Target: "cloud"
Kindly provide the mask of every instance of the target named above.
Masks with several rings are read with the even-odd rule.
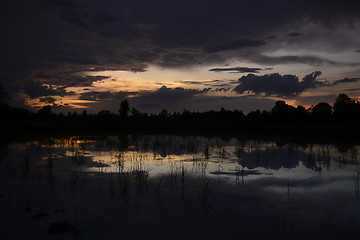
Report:
[[[225,87],[230,86],[234,84],[237,84],[237,81],[235,80],[222,80],[214,79],[216,80],[212,80],[196,81],[187,81],[189,80],[181,81],[177,81],[180,83],[184,84],[197,85],[201,85],[211,87]]]
[[[171,112],[177,111],[181,112],[185,109],[192,111],[198,111],[202,112],[212,110],[219,110],[223,107],[227,109],[236,110],[234,109],[242,110],[246,113],[255,109],[267,110],[271,110],[275,101],[270,99],[258,98],[254,96],[242,96],[229,98],[225,98],[222,96],[213,96],[205,94],[207,89],[203,90],[176,88],[171,88],[163,87],[155,91],[149,91],[140,93],[134,97],[128,98],[131,106],[134,106],[141,111],[156,113],[160,112],[164,108]]]
[[[292,32],[290,33],[289,33],[285,36],[294,37],[300,37],[304,35],[301,33],[296,32]]]
[[[174,88],[170,88],[164,86],[154,91],[144,91],[140,92],[134,97],[129,100],[135,102],[137,106],[141,109],[155,109],[152,111],[158,111],[163,108],[167,108],[169,110],[174,110],[181,111],[186,108],[188,109],[191,108],[191,102],[202,100],[208,101],[208,99],[203,95],[211,90],[211,88],[205,88],[201,90],[197,89],[187,89],[179,87]]]
[[[27,86],[25,91],[31,96],[44,96],[60,86],[91,86],[92,82],[100,80],[99,78],[77,77],[73,73],[91,69],[95,71],[122,69],[140,73],[146,71],[148,65],[160,65],[164,67],[181,68],[188,66],[223,64],[227,61],[238,60],[259,64],[270,65],[299,63],[314,66],[344,66],[332,58],[327,59],[323,57],[328,53],[353,51],[360,38],[358,23],[360,19],[358,12],[360,5],[358,1],[345,0],[340,2],[330,2],[303,0],[288,1],[280,0],[273,2],[262,0],[245,1],[225,0],[220,4],[214,0],[184,1],[168,2],[163,0],[153,1],[73,0],[75,1],[61,0],[46,1],[40,0],[21,0],[14,2],[8,1],[3,3],[2,19],[0,26],[4,33],[2,37],[0,67],[3,77],[0,81],[8,89],[11,96],[18,95],[24,90],[26,85],[35,85],[41,80],[40,88],[29,94],[31,87]],[[293,50],[313,52],[313,56],[270,56],[279,50]],[[41,89],[44,83],[52,85],[52,89]],[[240,13],[238,9],[247,9]]]
[[[44,98],[40,98],[40,102],[42,102],[50,104],[54,104],[56,100],[55,98],[51,97],[42,97]]]
[[[81,93],[79,98],[80,100],[99,101],[107,100],[122,99],[126,98],[129,95],[134,94],[134,92],[112,92],[108,91],[102,92],[96,91],[93,91],[89,92]]]
[[[354,91],[359,91],[360,89],[360,88],[351,88],[349,89],[343,89],[346,91],[351,91],[349,92]]]
[[[337,80],[331,85],[336,85],[346,83],[351,83],[355,82],[360,81],[360,78],[345,78],[341,80]]]
[[[226,51],[237,50],[245,48],[252,48],[261,46],[266,44],[265,41],[259,40],[245,39],[241,39],[236,41],[231,41],[231,42],[219,45],[215,45],[204,50],[206,51],[204,52],[211,53]]]
[[[197,55],[193,53],[174,53],[170,52],[165,54],[159,59],[159,63],[161,66],[172,67],[177,67],[187,65],[190,63],[193,63],[197,61]]]
[[[147,64],[136,64],[138,65],[133,65],[125,66],[127,65],[117,66],[100,66],[92,67],[89,69],[86,70],[95,72],[102,71],[127,71],[135,73],[147,72]]]
[[[297,76],[293,75],[281,75],[277,73],[263,75],[261,76],[257,76],[253,74],[249,74],[240,78],[239,79],[240,84],[233,89],[236,93],[242,94],[243,93],[252,92],[258,95],[263,94],[268,96],[272,95],[279,96],[289,96],[296,95],[302,92],[307,89],[325,85],[325,82],[317,81],[317,77],[321,75],[321,71],[317,71],[307,75],[300,82]]]
[[[229,71],[235,73],[258,73],[262,70],[264,69],[260,68],[256,68],[240,67],[236,67],[232,68],[215,68],[208,70],[211,71],[218,72],[222,72]]]
[[[36,75],[33,77],[40,80],[45,84],[49,84],[61,86],[66,87],[88,87],[92,86],[94,82],[100,82],[103,80],[110,78],[110,76],[82,76],[72,75],[68,73],[63,73],[60,72],[56,73],[50,73],[46,74],[42,73]]]
[[[230,88],[226,88],[222,87],[223,88],[216,88],[215,91],[218,92],[222,92],[220,91],[227,92],[231,89]]]
[[[297,63],[310,65],[314,66],[335,65],[346,65],[346,63],[339,63],[335,61],[315,56],[293,56],[295,55],[289,56],[275,56],[256,55],[251,57],[254,62],[256,62],[270,65],[283,64]]]
[[[206,89],[202,90],[192,89],[185,89],[180,87],[174,88],[169,88],[165,86],[162,86],[162,87],[155,91],[145,91],[139,94],[140,95],[142,99],[147,100],[155,101],[159,104],[160,104],[165,101],[168,102],[176,102],[185,99],[193,98],[195,96],[203,93],[207,91]]]
[[[67,95],[72,95],[76,94],[73,91],[67,92],[64,87],[54,87],[51,85],[47,86],[35,81],[30,81],[26,82],[25,87],[22,91],[29,96],[31,98],[35,98],[47,96],[59,96],[63,97]]]

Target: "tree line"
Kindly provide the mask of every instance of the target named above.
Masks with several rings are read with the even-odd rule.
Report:
[[[111,123],[124,122],[134,124],[159,124],[169,124],[171,125],[193,123],[200,124],[238,124],[246,122],[251,123],[305,123],[328,124],[348,123],[357,124],[360,118],[360,103],[354,99],[345,94],[339,94],[335,100],[333,106],[325,102],[321,102],[309,108],[306,108],[300,105],[296,107],[289,105],[284,101],[276,101],[271,111],[262,111],[258,110],[252,111],[246,114],[239,110],[227,110],[223,108],[219,111],[209,111],[203,112],[183,110],[182,112],[173,112],[171,113],[164,109],[158,114],[152,114],[142,113],[134,107],[130,107],[128,100],[124,100],[120,103],[118,113],[113,113],[107,110],[103,110],[95,114],[90,114],[85,110],[78,114],[76,111],[70,112],[66,115],[62,113],[53,113],[50,105],[44,106],[35,113],[23,108],[17,108],[9,106],[7,102],[8,98],[7,94],[1,86],[0,97],[1,120],[29,120],[36,121],[78,123]]]

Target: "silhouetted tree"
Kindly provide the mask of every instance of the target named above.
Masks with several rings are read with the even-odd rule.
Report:
[[[258,109],[259,110],[249,112],[247,115],[247,119],[250,121],[260,122],[262,119],[262,115],[260,110]]]
[[[159,117],[166,118],[168,117],[168,111],[165,109],[164,109],[159,113]]]
[[[339,94],[334,105],[334,117],[336,121],[341,122],[357,122],[359,117],[360,117],[360,104],[353,99],[351,99],[348,95],[344,94]]]
[[[111,117],[111,112],[107,110],[104,110],[100,111],[97,115],[100,120],[109,120]]]
[[[130,111],[131,115],[135,117],[136,116],[140,116],[141,114],[141,112],[134,107],[132,107]]]
[[[51,107],[50,105],[45,105],[47,106],[44,106],[40,109],[38,110],[38,114],[40,118],[44,118],[45,119],[49,118],[52,114]]]
[[[296,108],[292,106],[286,104],[285,101],[279,100],[281,101],[276,101],[274,106],[272,110],[272,113],[276,121],[296,121]]]
[[[128,116],[129,111],[130,111],[129,103],[126,99],[122,101],[120,105],[119,113],[121,118],[127,118]]]
[[[348,95],[344,94],[339,94],[336,99],[336,101],[334,105],[334,110],[337,111],[344,107],[345,106],[352,105],[350,104],[354,103],[354,100],[349,97]]]
[[[296,112],[296,117],[299,122],[304,122],[308,120],[308,116],[309,112],[306,109],[306,108],[300,105],[298,107],[297,105]]]
[[[1,84],[0,85],[0,106],[6,106],[8,103],[9,98],[8,95],[7,91],[5,90]]]
[[[331,120],[332,114],[332,108],[328,103],[324,102],[321,102],[312,108],[312,116],[315,121],[328,122]]]

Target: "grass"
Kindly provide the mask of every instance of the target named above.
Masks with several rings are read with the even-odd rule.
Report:
[[[77,148],[73,148],[72,155],[72,162],[75,164],[80,166],[80,165],[84,163],[84,151],[80,150],[82,149]]]
[[[125,163],[125,156],[123,152],[121,152],[117,154],[116,157],[116,163],[118,168],[118,172],[121,173],[125,172],[124,171]]]
[[[171,189],[172,188],[176,188],[177,182],[179,177],[181,177],[181,183],[183,183],[185,179],[185,176],[186,170],[184,166],[184,165],[179,166],[179,163],[176,161],[169,161],[169,168],[168,177]]]
[[[147,190],[147,182],[151,168],[147,168],[145,165],[145,155],[144,155],[140,153],[133,153],[130,158],[131,165],[130,168],[130,173],[132,173],[135,177],[135,184],[137,189],[137,193],[140,193],[146,190]]]
[[[206,171],[208,164],[208,159],[207,159],[203,156],[198,154],[194,154],[193,157],[193,169],[199,173],[201,175],[206,175]]]

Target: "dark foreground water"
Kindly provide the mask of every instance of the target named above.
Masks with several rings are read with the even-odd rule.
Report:
[[[260,239],[326,239],[351,238],[357,239],[360,235],[359,146],[355,145],[339,146],[309,143],[296,144],[284,142],[280,143],[269,141],[176,136],[172,135],[129,135],[109,136],[76,136],[26,141],[3,141],[0,147],[0,239],[138,239],[142,238],[159,239]]]

